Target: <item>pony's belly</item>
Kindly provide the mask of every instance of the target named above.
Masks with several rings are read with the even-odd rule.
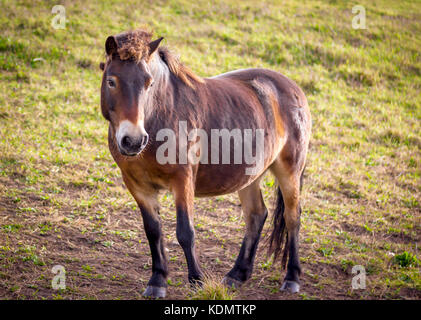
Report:
[[[258,175],[247,175],[245,172],[246,166],[240,165],[205,165],[201,164],[196,177],[195,196],[199,197],[214,196],[232,193],[242,189],[250,184],[260,176],[260,172]]]

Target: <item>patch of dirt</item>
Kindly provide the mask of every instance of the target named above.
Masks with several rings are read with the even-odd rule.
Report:
[[[33,213],[16,214],[18,205],[9,198],[2,198],[0,205],[0,225],[23,225],[17,232],[1,230],[0,247],[1,266],[0,277],[0,299],[143,299],[141,295],[150,277],[152,263],[148,244],[139,212],[128,209],[115,211],[111,208],[107,219],[98,227],[99,222],[88,216],[78,216],[73,221],[56,223],[56,218],[50,216],[47,209],[49,204],[40,197],[30,195],[23,201],[30,201],[32,206],[40,210]],[[235,299],[350,299],[363,297],[368,299],[381,298],[381,294],[353,293],[351,289],[351,275],[338,265],[321,261],[312,243],[301,241],[300,253],[302,258],[301,295],[292,295],[278,291],[285,273],[278,264],[271,266],[267,264],[266,251],[261,242],[255,262],[253,277],[235,295]],[[197,250],[203,270],[221,279],[233,266],[240,247],[244,231],[241,209],[235,195],[222,200],[215,201],[210,205],[209,199],[197,199],[195,205],[196,240]],[[161,211],[169,261],[170,281],[167,299],[186,299],[191,291],[187,279],[187,268],[183,252],[177,242],[175,235],[175,217],[172,206]],[[63,265],[66,271],[66,290],[62,292],[51,289],[54,275],[51,268],[56,265]],[[364,228],[343,222],[343,229],[355,235],[368,234]],[[410,299],[418,299],[421,292],[408,288],[402,288],[398,296]],[[42,232],[38,224],[51,221],[51,228]],[[268,233],[270,216],[262,233]],[[71,208],[62,208],[60,212],[71,212]],[[134,231],[127,235],[123,231]],[[302,238],[307,237],[303,230]]]

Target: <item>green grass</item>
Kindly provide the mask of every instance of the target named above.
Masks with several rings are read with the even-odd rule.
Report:
[[[421,125],[421,1],[242,1],[148,1],[102,2],[66,1],[67,29],[57,31],[51,27],[53,1],[0,1],[0,188],[0,298],[12,299],[29,298],[139,298],[150,273],[149,249],[136,204],[125,188],[107,147],[107,122],[101,117],[99,94],[101,73],[97,65],[104,60],[104,43],[107,36],[143,25],[149,26],[200,76],[209,76],[239,68],[264,67],[279,71],[297,82],[307,94],[313,118],[313,130],[302,200],[301,256],[304,286],[301,298],[420,298],[421,284],[419,269],[421,222]],[[244,226],[236,194],[196,201],[196,228],[202,264],[220,277],[230,269],[238,252]],[[170,286],[169,298],[189,298],[190,290],[187,284],[185,261],[175,239],[175,213],[172,196],[163,194],[161,211],[169,252],[172,284],[183,280],[183,285]],[[278,265],[268,265],[263,249],[259,250],[253,278],[247,286],[236,294],[236,298],[289,298],[278,291],[284,274]],[[68,289],[60,294],[50,289],[52,265],[62,264],[68,272]],[[367,291],[351,291],[352,268],[363,264],[368,274]],[[352,30],[352,5],[364,5],[367,15],[367,30]],[[273,177],[267,176],[262,186],[267,206],[273,206]],[[80,276],[81,270],[89,271],[89,277]]]
[[[406,251],[401,254],[395,256],[395,262],[399,264],[400,267],[408,267],[415,266],[415,267],[419,265],[419,261],[416,256]]]

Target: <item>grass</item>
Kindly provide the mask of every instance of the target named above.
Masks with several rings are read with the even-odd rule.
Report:
[[[214,276],[208,274],[205,276],[203,281],[201,285],[198,285],[193,288],[189,296],[190,300],[233,300],[236,294],[234,290],[229,288],[222,284],[221,280]]]
[[[401,254],[395,256],[395,262],[401,267],[406,267],[417,266],[419,265],[419,261],[416,256],[411,253],[409,253],[405,251]]]
[[[138,3],[130,0],[120,3],[110,0],[97,3],[82,1],[65,1],[67,23],[64,30],[53,30],[51,8],[57,3],[49,1],[0,1],[0,131],[0,299],[57,299],[140,298],[150,274],[151,264],[149,249],[137,207],[124,185],[107,147],[107,124],[100,114],[99,90],[101,74],[98,65],[104,58],[104,43],[107,36],[146,24],[181,56],[182,60],[201,76],[209,76],[239,68],[264,67],[279,71],[297,82],[307,94],[313,118],[313,130],[302,200],[301,256],[303,279],[301,299],[419,299],[421,294],[420,259],[421,89],[421,3],[417,1],[269,1],[265,2],[220,0],[216,1],[158,1]],[[195,204],[197,241],[202,266],[220,278],[232,267],[240,246],[244,225],[237,195],[197,200]],[[161,211],[170,263],[170,298],[191,298],[186,276],[185,260],[175,238],[175,212],[171,194],[163,194]],[[277,264],[270,265],[260,247],[251,281],[235,294],[235,298],[292,298],[278,291],[284,273]],[[66,290],[58,292],[51,289],[52,267],[58,263],[66,268]],[[351,290],[353,265],[363,265],[367,272],[367,290]],[[352,29],[352,5],[364,5],[367,15],[367,30]],[[273,206],[273,177],[267,176],[261,186],[268,208]],[[209,298],[218,289],[203,294]]]

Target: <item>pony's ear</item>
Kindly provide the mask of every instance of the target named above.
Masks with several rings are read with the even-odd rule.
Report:
[[[104,62],[100,62],[99,67],[103,72],[105,67],[105,66]]]
[[[159,46],[160,42],[165,38],[161,37],[153,41],[148,44],[149,48],[149,55],[151,55],[156,51]]]
[[[109,36],[106,41],[105,43],[105,47],[106,53],[107,55],[111,55],[115,53],[117,53],[117,42],[115,37],[113,36]]]

